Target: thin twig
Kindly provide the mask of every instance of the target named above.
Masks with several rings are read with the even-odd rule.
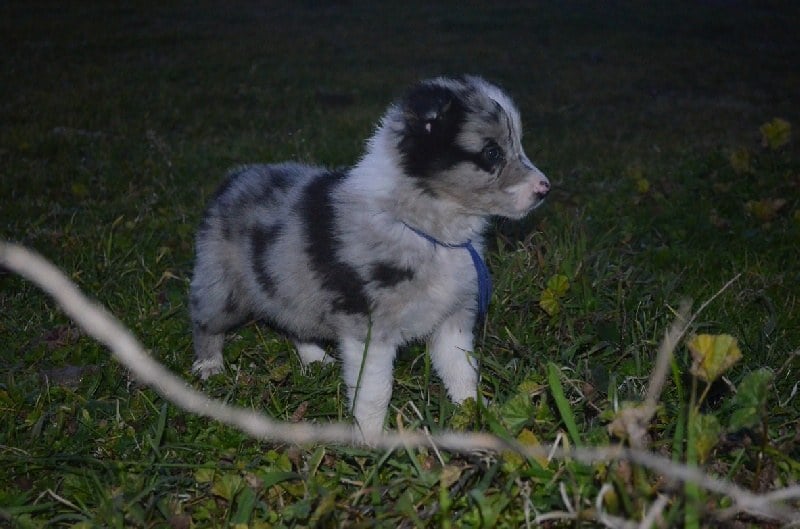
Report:
[[[690,301],[683,301],[679,308],[675,319],[666,332],[664,337],[659,347],[655,366],[649,379],[648,388],[645,400],[645,407],[654,411],[656,407],[665,383],[673,353],[687,329],[691,320],[687,320],[691,306]]]
[[[189,386],[148,355],[130,331],[100,305],[87,299],[60,270],[38,255],[20,246],[0,241],[0,265],[32,281],[55,299],[67,314],[89,334],[110,348],[112,354],[141,381],[148,384],[165,398],[183,409],[230,425],[257,439],[296,444],[329,443],[352,445],[365,445],[360,436],[355,435],[352,427],[341,424],[316,425],[304,423],[283,423],[249,410],[231,406],[209,398]],[[374,447],[390,450],[400,447],[424,446],[465,453],[480,450],[499,452],[510,449],[528,457],[550,456],[562,459],[569,457],[587,464],[603,461],[628,460],[676,480],[695,483],[702,488],[730,498],[733,503],[732,512],[745,512],[755,516],[788,522],[800,519],[800,512],[781,505],[782,501],[800,499],[800,487],[791,487],[764,494],[754,494],[731,483],[705,474],[696,468],[677,463],[647,451],[614,446],[590,448],[578,447],[567,450],[546,445],[529,447],[488,434],[445,432],[429,436],[416,432],[394,432],[378,436],[369,444]]]

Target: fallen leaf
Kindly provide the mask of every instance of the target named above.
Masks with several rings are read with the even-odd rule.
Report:
[[[526,458],[521,454],[515,451],[505,451],[503,454],[503,459],[507,470],[512,471],[520,468],[526,462]],[[522,430],[516,439],[521,446],[531,448],[541,448],[541,443],[532,431],[526,428]],[[538,453],[531,458],[544,469],[548,467],[548,461],[545,453]]]
[[[61,347],[75,343],[81,337],[81,331],[77,328],[67,324],[63,325],[59,325],[48,331],[41,337],[41,341],[46,345],[47,349],[51,351]]]
[[[290,422],[297,422],[301,421],[304,417],[309,406],[309,401],[302,401],[298,406],[289,418]]]
[[[457,482],[461,475],[464,468],[451,464],[447,464],[442,468],[440,476],[440,483],[443,487],[448,488]]]
[[[541,443],[532,431],[526,428],[524,428],[517,437],[517,441],[524,447],[537,448],[541,448]],[[543,468],[546,468],[548,464],[548,460],[544,453],[538,453],[533,455],[533,459]]]
[[[560,312],[560,304],[557,297],[553,291],[549,289],[545,289],[542,293],[539,303],[539,306],[550,316],[554,316]]]
[[[563,297],[567,292],[570,286],[568,277],[562,274],[555,274],[549,279],[547,283],[546,288],[550,290],[558,297]]]
[[[726,334],[717,335],[701,334],[693,337],[687,344],[693,359],[693,363],[690,370],[693,375],[711,383],[743,357],[735,338]]]
[[[771,222],[776,217],[780,211],[787,203],[786,199],[780,198],[767,198],[757,201],[749,201],[744,205],[747,212],[763,223]]]
[[[774,119],[762,125],[759,129],[762,135],[762,145],[772,150],[776,150],[788,143],[791,137],[791,126],[789,122],[781,118],[774,118]]]
[[[171,529],[189,529],[191,526],[191,516],[184,514],[177,514],[170,516],[168,521]]]

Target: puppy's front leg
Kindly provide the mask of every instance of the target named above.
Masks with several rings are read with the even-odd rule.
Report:
[[[463,310],[445,320],[433,334],[430,338],[428,344],[433,365],[443,382],[451,399],[456,403],[460,403],[470,397],[478,399],[478,383],[479,379],[477,363],[473,355],[473,336],[472,331],[475,315],[470,311]]]
[[[344,339],[340,342],[343,378],[347,387],[349,400],[357,428],[367,442],[382,432],[391,396],[393,379],[392,375],[393,365],[396,349],[394,345],[372,341],[368,344],[356,339]]]

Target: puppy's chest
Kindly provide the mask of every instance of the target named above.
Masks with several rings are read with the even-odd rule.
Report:
[[[469,251],[465,248],[452,248],[436,247],[434,256],[424,266],[423,282],[427,279],[427,285],[429,289],[437,290],[444,296],[461,297],[474,294],[476,287],[476,274]]]
[[[415,334],[425,334],[441,318],[473,303],[477,292],[476,272],[469,252],[464,248],[448,248],[431,246],[408,260],[409,266],[405,267],[406,273],[404,279],[386,288],[375,288],[375,300],[382,309],[398,319],[401,327]]]

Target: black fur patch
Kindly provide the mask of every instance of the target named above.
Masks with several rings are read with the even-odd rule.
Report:
[[[226,298],[225,305],[223,309],[225,313],[231,315],[238,314],[239,310],[239,306],[236,300],[233,292],[230,292]]]
[[[412,269],[398,267],[386,262],[379,262],[372,265],[371,275],[371,279],[377,283],[380,287],[387,288],[392,287],[401,282],[413,279],[414,273]]]
[[[201,301],[201,297],[194,293],[190,295],[190,303],[193,308],[199,308]]]
[[[336,248],[339,243],[334,234],[334,211],[331,201],[331,192],[345,176],[345,173],[329,172],[315,178],[305,189],[303,198],[300,202],[302,218],[305,226],[307,241],[306,249],[313,269],[320,276],[324,288],[336,294],[337,298],[333,305],[334,310],[350,314],[368,314],[369,304],[364,289],[364,285],[353,267],[338,260],[336,256]]]
[[[253,202],[262,204],[276,199],[276,194],[279,194],[287,188],[291,182],[292,177],[290,172],[283,168],[272,166],[268,168],[268,176],[261,181],[261,189],[257,196],[253,198]]]
[[[202,218],[198,227],[198,233],[204,233],[210,230],[211,226],[211,223],[208,217],[208,212],[206,212],[206,213],[203,218]]]
[[[277,171],[277,170],[272,172],[271,182],[272,186],[278,189],[283,190],[289,187],[293,180],[293,176],[289,171],[285,170]]]
[[[230,217],[226,215],[222,217],[221,228],[221,233],[222,237],[226,240],[231,240],[232,234],[232,227],[231,222],[232,222]]]
[[[232,235],[232,230],[228,216],[224,211],[229,208],[229,204],[226,204],[229,200],[226,196],[230,190],[234,187],[234,183],[245,173],[249,170],[248,167],[240,167],[229,172],[224,180],[215,191],[204,212],[204,215],[199,228],[199,233],[205,232],[210,230],[212,226],[209,218],[214,217],[219,218],[219,224],[221,231],[221,235],[225,240],[230,240]]]
[[[227,193],[227,192],[233,185],[236,180],[249,170],[249,167],[243,166],[230,171],[224,181],[217,189],[210,200],[209,204],[212,204],[216,202]]]
[[[399,144],[403,167],[409,175],[420,178],[427,178],[437,173],[451,168],[460,163],[470,162],[487,172],[492,172],[497,166],[488,162],[482,152],[469,152],[456,144],[456,139],[464,124],[470,111],[465,104],[465,94],[456,92],[449,88],[430,84],[420,84],[407,95],[402,104],[406,117],[406,125]],[[425,188],[424,182],[419,183]]]
[[[262,290],[269,295],[275,295],[275,281],[268,272],[266,259],[268,249],[279,235],[281,231],[281,226],[277,225],[271,226],[262,226],[256,225],[250,234],[252,250],[252,269]]]

